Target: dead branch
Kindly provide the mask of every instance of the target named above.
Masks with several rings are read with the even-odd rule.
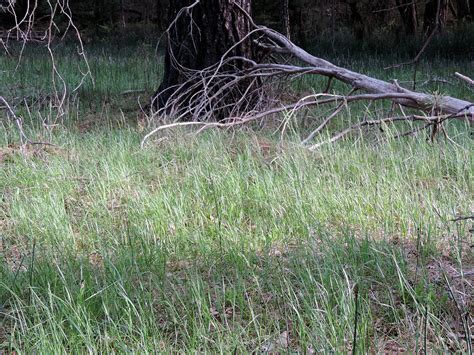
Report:
[[[212,127],[228,128],[249,123],[283,112],[288,112],[292,115],[299,110],[335,103],[337,106],[303,142],[308,143],[328,125],[342,110],[353,102],[389,100],[401,109],[403,115],[376,120],[364,119],[337,134],[328,141],[310,146],[313,150],[324,144],[339,140],[352,131],[364,127],[404,121],[422,121],[426,124],[400,136],[404,136],[432,126],[433,135],[444,130],[441,126],[444,121],[452,119],[464,119],[474,122],[474,103],[449,96],[432,95],[403,88],[396,81],[388,82],[374,78],[337,66],[330,62],[312,55],[296,45],[283,35],[266,27],[256,25],[248,13],[236,4],[239,11],[243,11],[254,28],[240,41],[227,51],[216,64],[201,70],[193,70],[182,66],[171,52],[171,64],[175,66],[186,79],[184,84],[170,88],[169,99],[153,114],[166,124],[153,130],[144,137],[141,144],[142,148],[150,137],[159,132],[176,127],[199,126],[199,132]],[[306,96],[295,102],[289,104],[275,88],[304,75],[319,75],[329,78],[324,92]],[[271,53],[265,60],[258,63],[251,58],[231,56],[233,47],[250,38],[267,53]],[[337,80],[350,86],[351,90],[349,95],[328,94],[332,81]],[[418,110],[423,114],[405,115],[402,106]],[[185,13],[190,17],[192,7],[183,9],[178,15]],[[355,90],[361,90],[364,94],[352,95]],[[276,56],[281,58],[280,64],[274,61]],[[176,19],[168,29],[168,35],[175,23]],[[421,58],[423,47],[416,59]]]
[[[343,130],[332,137],[329,140],[315,144],[308,148],[313,151],[317,149],[324,145],[335,142],[343,138],[348,134],[353,131],[361,128],[365,126],[381,125],[384,124],[402,121],[424,121],[430,123],[426,125],[422,128],[427,128],[433,124],[439,121],[440,117],[425,117],[413,115],[408,117],[404,116],[396,117],[392,117],[375,120],[364,120],[349,127]]]
[[[56,121],[66,114],[65,104],[70,95],[75,93],[82,84],[89,78],[94,84],[91,70],[86,56],[80,32],[74,23],[69,3],[67,0],[46,0],[45,3],[49,9],[47,15],[40,18],[37,17],[38,5],[38,1],[27,1],[25,13],[21,17],[15,12],[16,1],[10,1],[6,7],[7,11],[14,17],[14,26],[0,32],[0,42],[5,52],[11,55],[13,54],[9,51],[10,46],[10,42],[20,42],[21,47],[17,56],[18,58],[15,70],[19,70],[22,62],[24,50],[29,43],[33,42],[38,42],[44,44],[50,58],[52,72],[51,79],[51,105],[56,115],[53,121]],[[77,54],[81,60],[85,70],[79,69],[80,79],[78,84],[74,88],[69,88],[60,71],[56,62],[53,43],[57,40],[63,40],[67,34],[72,32],[75,37],[78,49]]]
[[[353,87],[369,93],[379,94],[400,93],[404,93],[408,97],[400,99],[395,98],[394,101],[404,106],[419,109],[423,111],[428,112],[434,109],[439,112],[446,114],[453,114],[459,117],[466,116],[469,120],[474,121],[474,108],[472,103],[467,101],[447,96],[441,97],[437,97],[428,94],[416,92],[402,88],[398,85],[390,83],[339,67],[323,59],[314,56],[290,42],[282,35],[265,27],[262,31],[271,38],[281,45],[274,49],[281,53],[283,51],[292,55],[303,62],[313,66],[313,68],[308,70],[325,76],[332,77]]]
[[[221,128],[228,128],[253,122],[271,115],[289,111],[296,111],[306,107],[319,106],[343,101],[344,106],[352,102],[365,101],[372,101],[402,99],[410,99],[409,95],[401,93],[394,93],[392,94],[364,94],[348,96],[327,94],[318,94],[310,95],[301,99],[295,103],[272,108],[255,114],[249,113],[243,116],[237,116],[229,117],[219,122],[192,121],[190,122],[177,122],[160,126],[148,133],[142,140],[141,147],[144,147],[147,140],[154,135],[161,131],[178,127],[197,126],[202,126],[200,132],[206,129],[214,127]],[[416,115],[404,116],[396,118],[385,119],[395,121],[409,120],[416,121],[427,121],[427,117]],[[366,125],[374,125],[376,121],[367,121]],[[316,135],[322,128],[313,134]],[[305,143],[309,142],[310,139],[306,139]],[[333,117],[334,113],[328,117]],[[428,119],[431,123],[433,120]],[[442,116],[445,118],[450,116]],[[437,116],[436,120],[440,120]]]
[[[44,142],[34,141],[29,138],[24,131],[23,126],[23,121],[21,117],[17,116],[13,109],[4,97],[0,96],[0,101],[4,107],[0,106],[0,109],[6,109],[7,113],[7,117],[8,117],[13,121],[17,128],[20,136],[21,145],[29,144],[34,145],[40,145],[57,146],[48,142]]]
[[[469,77],[468,77],[457,72],[455,72],[455,76],[461,80],[465,82],[469,85],[474,87],[474,80]]]
[[[455,222],[469,220],[474,220],[474,215],[470,215],[472,216],[459,216],[455,218],[450,220],[450,221]]]

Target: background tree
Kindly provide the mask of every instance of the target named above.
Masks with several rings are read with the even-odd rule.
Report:
[[[416,34],[418,25],[418,19],[416,1],[412,0],[396,0],[396,5],[398,9],[400,14],[401,20],[405,29],[405,31],[408,35],[412,35]]]
[[[426,2],[424,15],[424,19],[423,30],[425,35],[430,35],[432,31],[437,30],[442,31],[445,26],[447,21],[448,9],[448,0],[430,0]]]

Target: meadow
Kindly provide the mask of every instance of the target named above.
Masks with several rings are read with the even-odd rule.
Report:
[[[4,119],[0,131],[0,353],[214,352],[219,353],[344,352],[468,352],[472,338],[473,276],[474,265],[472,220],[457,217],[472,216],[473,170],[471,127],[463,122],[449,123],[447,130],[452,142],[441,137],[431,143],[425,134],[399,139],[394,138],[404,127],[389,126],[353,133],[349,138],[311,153],[299,143],[310,128],[293,121],[283,140],[271,124],[234,130],[209,130],[197,136],[188,130],[174,130],[140,148],[140,140],[149,128],[136,122],[139,103],[145,104],[162,76],[161,57],[152,45],[111,46],[94,44],[88,52],[95,85],[88,82],[68,99],[66,112],[58,117],[51,102],[51,65],[43,48],[28,49],[16,71],[17,57],[0,56],[0,87],[3,95],[16,105],[25,122],[25,130],[32,139],[51,141],[55,146],[19,146],[18,131]],[[418,67],[419,90],[473,99],[473,91],[453,78],[454,71],[472,72],[472,58],[431,56]],[[405,58],[372,50],[372,56],[361,53],[338,53],[332,58],[340,64],[382,79],[398,78],[402,84],[412,80],[413,68],[382,69]],[[68,84],[74,87],[82,64],[72,48],[57,48],[57,66]],[[381,107],[360,105],[344,113],[329,129],[334,131],[366,113],[378,117]],[[326,86],[324,81],[315,77],[298,79],[287,90],[302,93]]]

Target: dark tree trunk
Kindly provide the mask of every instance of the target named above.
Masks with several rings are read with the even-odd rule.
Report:
[[[296,42],[300,47],[305,48],[307,47],[307,39],[306,32],[305,30],[306,26],[304,18],[305,15],[302,9],[302,6],[295,6],[294,9],[295,19],[294,24],[296,24],[296,32],[295,30],[296,36]]]
[[[425,35],[429,35],[434,30],[442,31],[446,23],[447,10],[448,4],[447,0],[429,0],[425,6],[424,23],[423,28]]]
[[[456,0],[455,2],[456,18],[460,20],[467,19],[470,15],[470,0]]]
[[[353,1],[349,1],[350,17],[351,26],[353,31],[356,38],[357,39],[361,41],[364,39],[365,32],[364,25],[364,21],[361,15],[357,6],[357,1],[351,0]]]
[[[126,27],[125,11],[124,0],[120,0],[120,11],[121,21],[124,28]]]
[[[408,35],[416,35],[418,25],[416,4],[415,0],[397,0],[396,2],[405,30]]]
[[[289,11],[289,0],[280,0],[282,1],[281,6],[282,4],[282,15],[284,32],[283,33],[287,38],[291,40],[290,18]]]
[[[164,76],[160,86],[153,99],[153,108],[156,109],[164,107],[173,93],[187,81],[186,70],[201,70],[219,62],[222,57],[229,49],[233,48],[227,56],[240,56],[253,59],[255,55],[251,38],[244,39],[249,32],[251,27],[250,21],[239,7],[250,13],[251,9],[251,0],[203,0],[197,5],[184,12],[177,18],[178,13],[184,8],[193,4],[195,0],[172,0],[169,6],[169,22],[176,21],[170,29],[168,40],[168,50],[165,57],[165,65]],[[241,61],[232,62],[236,69],[241,69],[245,64]]]

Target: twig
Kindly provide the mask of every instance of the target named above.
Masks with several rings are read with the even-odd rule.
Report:
[[[437,122],[439,119],[439,117],[425,117],[412,115],[407,117],[402,116],[400,117],[393,117],[385,118],[377,120],[365,120],[355,124],[341,131],[328,140],[326,141],[315,144],[309,147],[310,150],[313,151],[317,149],[326,144],[332,143],[341,139],[354,130],[361,128],[365,126],[378,125],[394,122],[401,121],[407,121],[411,120],[415,121],[426,121],[431,122],[422,128],[425,128],[431,126],[433,122]]]
[[[347,105],[347,100],[346,102],[345,97],[343,100],[330,115],[305,139],[302,142],[303,145],[308,143],[311,140],[336,116],[337,116],[340,111]],[[348,93],[348,97],[349,97],[358,89],[353,89]]]
[[[468,347],[468,353],[472,355],[472,350],[471,348],[472,344],[470,344],[470,327],[468,322],[464,315],[469,313],[465,308],[465,306],[460,304],[456,298],[452,287],[445,272],[444,271],[440,263],[438,261],[439,268],[445,280],[450,295],[455,305],[459,315],[462,320],[465,333],[466,343],[467,341]]]
[[[339,113],[345,106],[345,102],[340,103],[337,108],[313,131],[308,135],[308,137],[301,142],[304,146],[306,144],[314,138],[319,132],[323,130],[326,125],[335,117],[339,114]]]
[[[143,89],[138,89],[136,90],[126,90],[120,93],[120,95],[125,95],[137,93],[142,93],[146,91]]]
[[[357,283],[354,288],[354,295],[355,307],[354,326],[353,335],[352,350],[352,354],[355,355],[357,351],[356,346],[357,348],[357,330],[359,314],[359,288]]]
[[[423,335],[423,354],[427,355],[427,337],[428,319],[429,313],[428,309],[428,305],[426,303],[425,308],[424,326]]]
[[[0,96],[0,102],[2,102],[8,113],[7,113],[15,124],[19,132],[21,145],[22,144],[23,145],[27,143],[33,145],[44,145],[57,147],[56,145],[48,142],[43,142],[33,141],[28,137],[24,131],[22,119],[16,115],[16,114],[10,105],[4,97]]]
[[[459,216],[455,218],[450,220],[450,221],[455,222],[467,220],[472,220],[470,219],[474,220],[474,215],[469,215],[471,216]]]

